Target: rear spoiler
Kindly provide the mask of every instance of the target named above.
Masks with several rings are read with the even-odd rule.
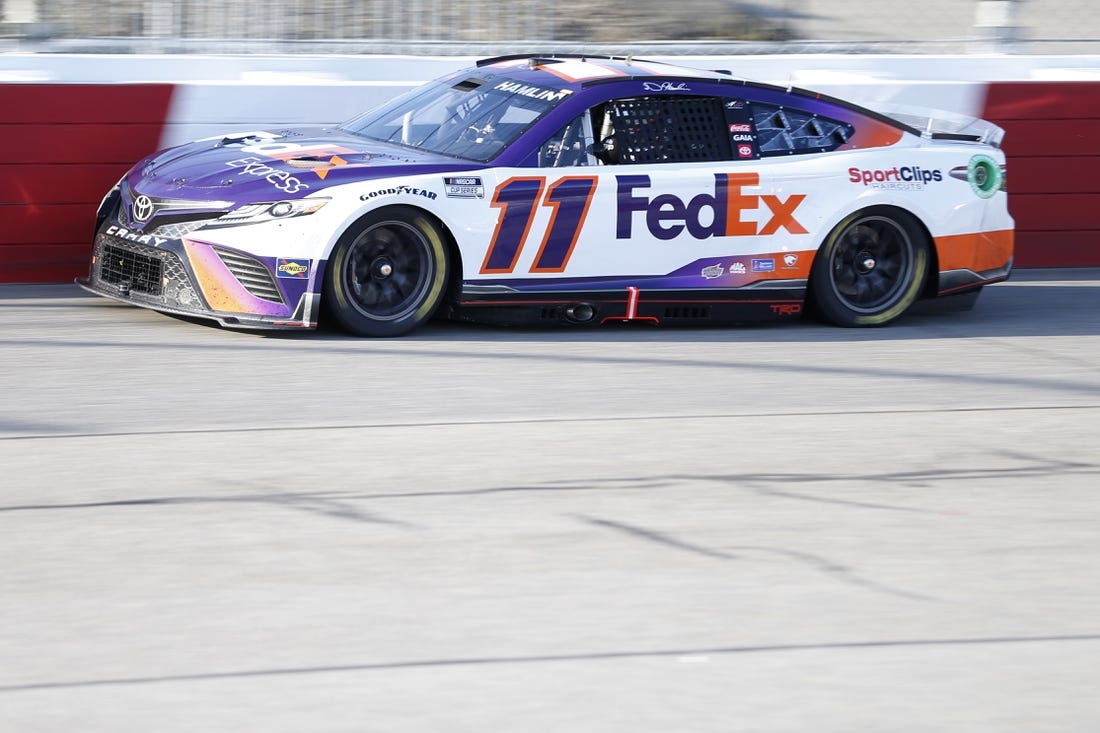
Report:
[[[876,104],[875,110],[920,131],[922,137],[937,140],[952,140],[981,143],[996,148],[1001,147],[1005,132],[1002,128],[987,120],[952,112],[883,104]]]

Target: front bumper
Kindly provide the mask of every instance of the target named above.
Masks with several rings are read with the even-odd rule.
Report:
[[[85,290],[121,302],[173,314],[214,320],[226,327],[250,329],[307,329],[316,328],[319,296],[310,285],[313,281],[312,267],[307,265],[308,282],[296,283],[289,287],[278,284],[270,265],[250,255],[223,247],[187,240],[132,241],[115,233],[116,227],[106,227],[96,235],[89,276],[75,281]]]

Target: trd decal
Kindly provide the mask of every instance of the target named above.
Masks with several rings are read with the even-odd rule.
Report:
[[[775,315],[788,316],[798,316],[802,311],[802,305],[797,303],[792,303],[790,304],[771,304],[770,308]]]
[[[550,219],[530,271],[534,273],[559,273],[565,270],[587,216],[597,185],[597,178],[590,176],[567,177],[559,179],[546,188],[546,177],[512,177],[497,186],[490,205],[501,210],[496,227],[480,271],[481,274],[507,274],[514,271],[521,251],[527,240],[538,205],[553,208]]]

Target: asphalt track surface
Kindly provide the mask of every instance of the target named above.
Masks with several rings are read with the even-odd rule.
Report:
[[[909,316],[888,329],[842,330],[807,322],[724,329],[513,330],[439,323],[399,340],[358,340],[335,333],[268,335],[225,330],[87,296],[73,286],[2,286],[0,299],[0,731],[826,731],[1091,731],[1100,725],[1100,271],[1025,271],[985,291],[972,312]]]

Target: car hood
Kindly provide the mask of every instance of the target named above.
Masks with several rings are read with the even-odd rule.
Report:
[[[156,153],[137,164],[124,180],[131,192],[159,199],[183,199],[240,203],[300,198],[336,185],[390,177],[478,169],[484,165],[361,137],[333,128],[303,128],[272,133],[262,132],[236,134],[196,141]]]

